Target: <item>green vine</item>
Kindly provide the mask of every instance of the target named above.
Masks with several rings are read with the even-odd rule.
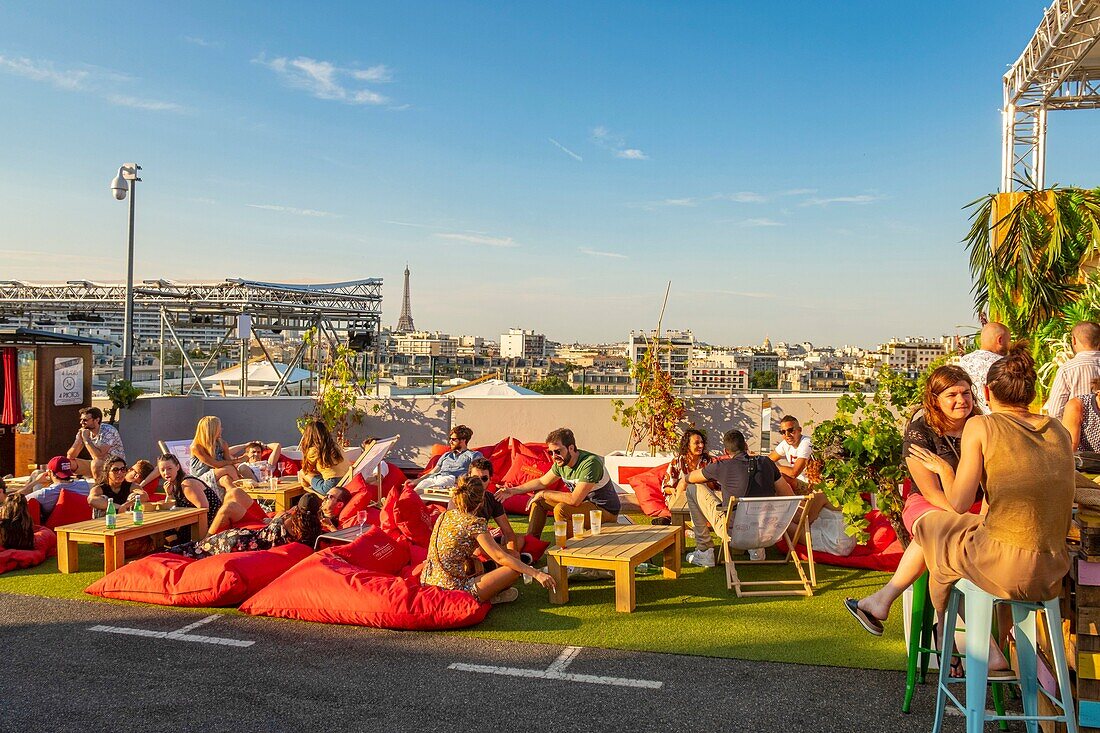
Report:
[[[673,451],[679,442],[679,432],[686,415],[686,402],[674,393],[671,376],[662,369],[659,359],[659,340],[655,338],[641,358],[630,363],[630,371],[638,390],[638,397],[628,408],[621,399],[613,400],[614,420],[631,431],[628,441],[628,452],[632,454],[643,441],[647,441],[653,453]]]
[[[355,352],[345,345],[338,345],[332,355],[332,359],[322,372],[317,396],[312,412],[302,414],[297,420],[298,430],[303,430],[306,423],[311,420],[320,420],[324,422],[338,442],[347,446],[347,432],[351,426],[361,424],[366,413],[356,405],[357,398],[362,392],[364,384],[358,377],[354,366]],[[303,336],[307,343],[311,342],[317,337],[311,329]]]

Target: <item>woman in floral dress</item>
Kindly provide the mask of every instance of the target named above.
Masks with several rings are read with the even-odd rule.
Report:
[[[190,542],[170,548],[169,552],[197,559],[219,554],[264,550],[293,542],[301,542],[312,548],[322,529],[320,519],[321,499],[314,494],[308,493],[301,497],[295,507],[272,518],[266,526],[260,529],[233,528],[213,534],[204,539]]]

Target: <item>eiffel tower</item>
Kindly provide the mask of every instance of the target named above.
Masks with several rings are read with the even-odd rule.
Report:
[[[409,280],[410,276],[410,272],[407,265],[404,271],[403,301],[402,311],[396,326],[396,330],[400,332],[411,332],[415,330],[411,313],[410,292]]]

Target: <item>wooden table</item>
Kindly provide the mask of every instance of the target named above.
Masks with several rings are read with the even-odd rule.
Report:
[[[103,544],[104,548],[104,573],[109,573],[125,564],[125,545],[126,541],[192,525],[198,527],[193,533],[194,540],[205,536],[208,524],[207,510],[199,508],[145,511],[143,525],[134,526],[132,512],[118,513],[115,528],[107,529],[103,518],[93,519],[56,528],[58,566],[61,573],[77,572],[79,563],[77,543]]]
[[[287,510],[301,496],[306,493],[307,489],[301,485],[296,477],[280,478],[275,489],[271,489],[268,484],[255,484],[251,487],[245,486],[244,491],[250,496],[256,499],[261,499],[272,501],[276,512],[281,512]]]
[[[588,533],[569,539],[565,548],[553,548],[548,551],[548,572],[555,579],[556,589],[550,592],[550,603],[561,604],[568,601],[568,587],[567,566],[611,570],[615,573],[616,611],[632,613],[636,605],[634,570],[637,565],[663,552],[663,575],[667,578],[679,577],[681,570],[681,557],[683,542],[683,528],[675,525],[615,525],[603,525],[599,536]]]

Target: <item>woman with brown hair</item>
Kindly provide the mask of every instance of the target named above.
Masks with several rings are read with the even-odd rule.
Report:
[[[320,512],[321,500],[315,495],[308,493],[300,497],[295,507],[274,517],[261,529],[235,528],[212,534],[204,539],[190,542],[170,548],[169,552],[195,559],[221,554],[262,550],[294,542],[300,542],[312,548],[317,538],[322,532]]]
[[[0,509],[0,549],[34,550],[34,525],[30,514],[26,497],[21,494],[11,494],[6,497]],[[0,481],[0,490],[3,487]]]
[[[964,577],[995,597],[1027,601],[1044,601],[1056,596],[1070,563],[1065,541],[1071,517],[1075,483],[1070,433],[1055,419],[1031,413],[1029,406],[1034,401],[1036,376],[1033,359],[1019,347],[990,367],[984,391],[992,413],[969,420],[963,431],[957,469],[941,456],[916,444],[910,448],[911,455],[940,480],[950,511],[927,512],[915,519],[913,546],[921,550],[930,575],[929,589],[933,603],[942,617],[953,582]],[[858,602],[848,599],[848,608],[868,631],[881,633],[881,622],[902,590],[892,583]],[[984,476],[987,511],[981,515],[965,513],[975,500]],[[991,673],[999,666],[990,661]]]
[[[489,532],[486,520],[477,514],[485,499],[485,485],[479,477],[461,476],[451,497],[455,508],[446,510],[437,520],[429,542],[428,556],[421,576],[421,584],[466,591],[482,601],[501,603],[513,601],[518,597],[518,591],[512,586],[523,575],[531,576],[547,589],[554,589],[554,582],[551,576],[530,566],[502,549]],[[479,548],[500,567],[477,576],[472,573],[474,554]]]
[[[302,453],[302,464],[298,474],[300,484],[318,495],[323,496],[338,483],[350,467],[350,463],[322,420],[311,420],[304,426],[300,446]]]
[[[199,508],[206,509],[208,514],[208,522],[212,522],[222,502],[221,496],[208,484],[192,476],[185,475],[177,457],[171,453],[166,453],[157,458],[157,470],[162,478],[162,490],[165,496],[164,501],[151,504],[151,508],[155,510],[173,507],[178,508]]]

